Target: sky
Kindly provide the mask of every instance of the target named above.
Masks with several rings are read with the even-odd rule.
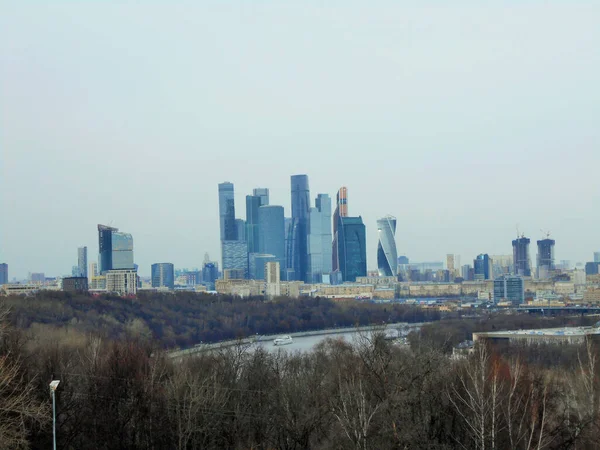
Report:
[[[390,214],[397,217],[397,252],[415,261],[444,260],[447,253],[459,254],[464,265],[480,253],[509,254],[517,228],[534,242],[548,230],[556,241],[556,260],[589,261],[600,246],[600,152],[600,2],[596,1],[300,1],[57,1],[0,3],[0,260],[9,264],[10,277],[26,277],[29,272],[44,272],[49,276],[68,274],[77,262],[77,247],[87,245],[90,263],[98,257],[97,224],[109,224],[134,235],[135,261],[146,276],[153,262],[172,262],[177,267],[201,267],[205,252],[220,260],[217,183],[234,182],[237,217],[245,218],[245,197],[255,187],[270,187],[272,204],[281,204],[290,215],[290,175],[308,173],[312,198],[348,186],[349,215],[361,215],[367,227],[368,268],[376,268],[377,218]]]

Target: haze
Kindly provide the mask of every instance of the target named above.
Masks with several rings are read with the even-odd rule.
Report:
[[[416,1],[344,2],[211,1],[195,2],[6,2],[0,8],[0,141],[1,167],[0,260],[10,264],[10,277],[25,277],[29,271],[57,275],[68,274],[76,261],[78,246],[88,245],[90,262],[97,258],[97,223],[108,223],[134,235],[136,262],[142,275],[149,275],[151,263],[169,261],[180,267],[200,267],[205,252],[220,260],[217,183],[230,180],[236,187],[236,215],[245,219],[244,198],[255,187],[271,188],[271,204],[282,204],[290,212],[290,174],[308,173],[312,197],[348,186],[350,215],[362,215],[367,227],[369,268],[376,268],[376,218],[388,214],[398,216],[397,251],[415,260],[443,260],[446,253],[460,254],[464,265],[479,253],[509,254],[517,226],[534,241],[548,228],[556,242],[556,260],[590,261],[599,243],[600,41],[600,6],[599,2],[475,1],[431,2]]]

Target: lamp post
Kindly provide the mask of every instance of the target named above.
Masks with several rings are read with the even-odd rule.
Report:
[[[53,449],[56,450],[57,446],[56,445],[56,411],[55,392],[60,382],[60,380],[54,380],[49,384],[52,397],[53,415]]]

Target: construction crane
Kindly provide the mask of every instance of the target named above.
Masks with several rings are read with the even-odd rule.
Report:
[[[551,234],[549,230],[540,229],[541,232],[544,237],[545,235],[545,239],[549,239]]]

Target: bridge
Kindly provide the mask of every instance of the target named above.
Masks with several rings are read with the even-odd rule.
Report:
[[[516,308],[517,311],[522,312],[527,312],[531,314],[555,315],[563,313],[577,313],[582,315],[587,314],[596,313],[596,314],[600,313],[600,306],[573,306],[555,307],[533,306],[521,305]]]

